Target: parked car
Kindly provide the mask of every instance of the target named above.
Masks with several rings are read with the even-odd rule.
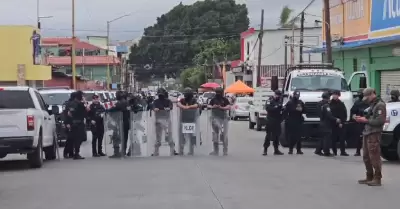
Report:
[[[249,117],[249,110],[250,108],[249,101],[252,101],[253,98],[251,97],[237,97],[234,102],[230,111],[230,115],[231,119],[236,120],[237,120],[240,118],[244,118],[248,119]]]
[[[46,160],[53,160],[57,157],[56,153],[58,148],[57,141],[56,126],[53,112],[59,112],[57,105],[49,112],[49,107],[45,102],[39,92],[35,88],[16,86],[8,86],[6,87],[0,87],[0,158],[4,158],[9,154],[26,154],[31,167],[38,168],[42,166],[43,162],[43,152]]]

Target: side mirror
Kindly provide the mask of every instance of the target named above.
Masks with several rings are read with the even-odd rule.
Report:
[[[271,79],[271,90],[273,91],[278,90],[279,86],[279,83],[278,76],[272,76]]]
[[[363,89],[367,88],[367,78],[365,77],[360,77],[359,82],[359,88],[363,88]]]
[[[250,105],[254,105],[253,101],[248,101],[249,106]]]
[[[59,107],[57,105],[53,105],[51,109],[51,112],[53,115],[61,113],[60,112]]]

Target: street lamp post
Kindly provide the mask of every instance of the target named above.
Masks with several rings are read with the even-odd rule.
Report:
[[[71,61],[72,73],[73,89],[76,89],[76,66],[75,53],[76,55],[75,48],[75,0],[72,0],[72,35],[71,52]]]
[[[42,19],[46,19],[53,18],[53,16],[40,16],[40,0],[37,0],[37,28],[40,29],[41,29],[41,24],[40,20]]]
[[[110,25],[111,23],[123,18],[131,15],[132,14],[127,14],[113,19],[109,21],[107,21],[107,83],[107,89],[110,90],[111,76],[110,75],[110,66],[108,60],[109,54],[110,48],[109,50],[110,40]]]

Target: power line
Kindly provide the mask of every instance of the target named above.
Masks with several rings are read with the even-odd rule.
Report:
[[[300,17],[300,15],[308,9],[315,1],[316,0],[311,0],[305,8],[297,15],[291,19],[292,20],[288,22],[293,22]]]
[[[212,26],[206,27],[191,27],[176,29],[151,29],[151,31],[160,32],[176,32],[188,30],[208,29],[212,28],[214,29],[218,28],[235,27],[240,26],[240,24],[229,24],[227,25]],[[145,31],[143,30],[113,30],[110,32],[129,33],[141,33]],[[107,32],[107,30],[103,29],[76,29],[76,31],[87,32]],[[71,31],[71,29],[67,28],[43,28],[42,30],[61,31]],[[249,28],[253,26],[248,26]]]

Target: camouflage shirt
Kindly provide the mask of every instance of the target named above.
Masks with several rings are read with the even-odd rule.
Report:
[[[368,121],[365,125],[364,132],[363,130],[363,135],[366,136],[375,133],[379,133],[383,131],[383,126],[386,120],[386,104],[378,98],[373,101],[372,102],[370,106],[367,114],[366,117]]]

